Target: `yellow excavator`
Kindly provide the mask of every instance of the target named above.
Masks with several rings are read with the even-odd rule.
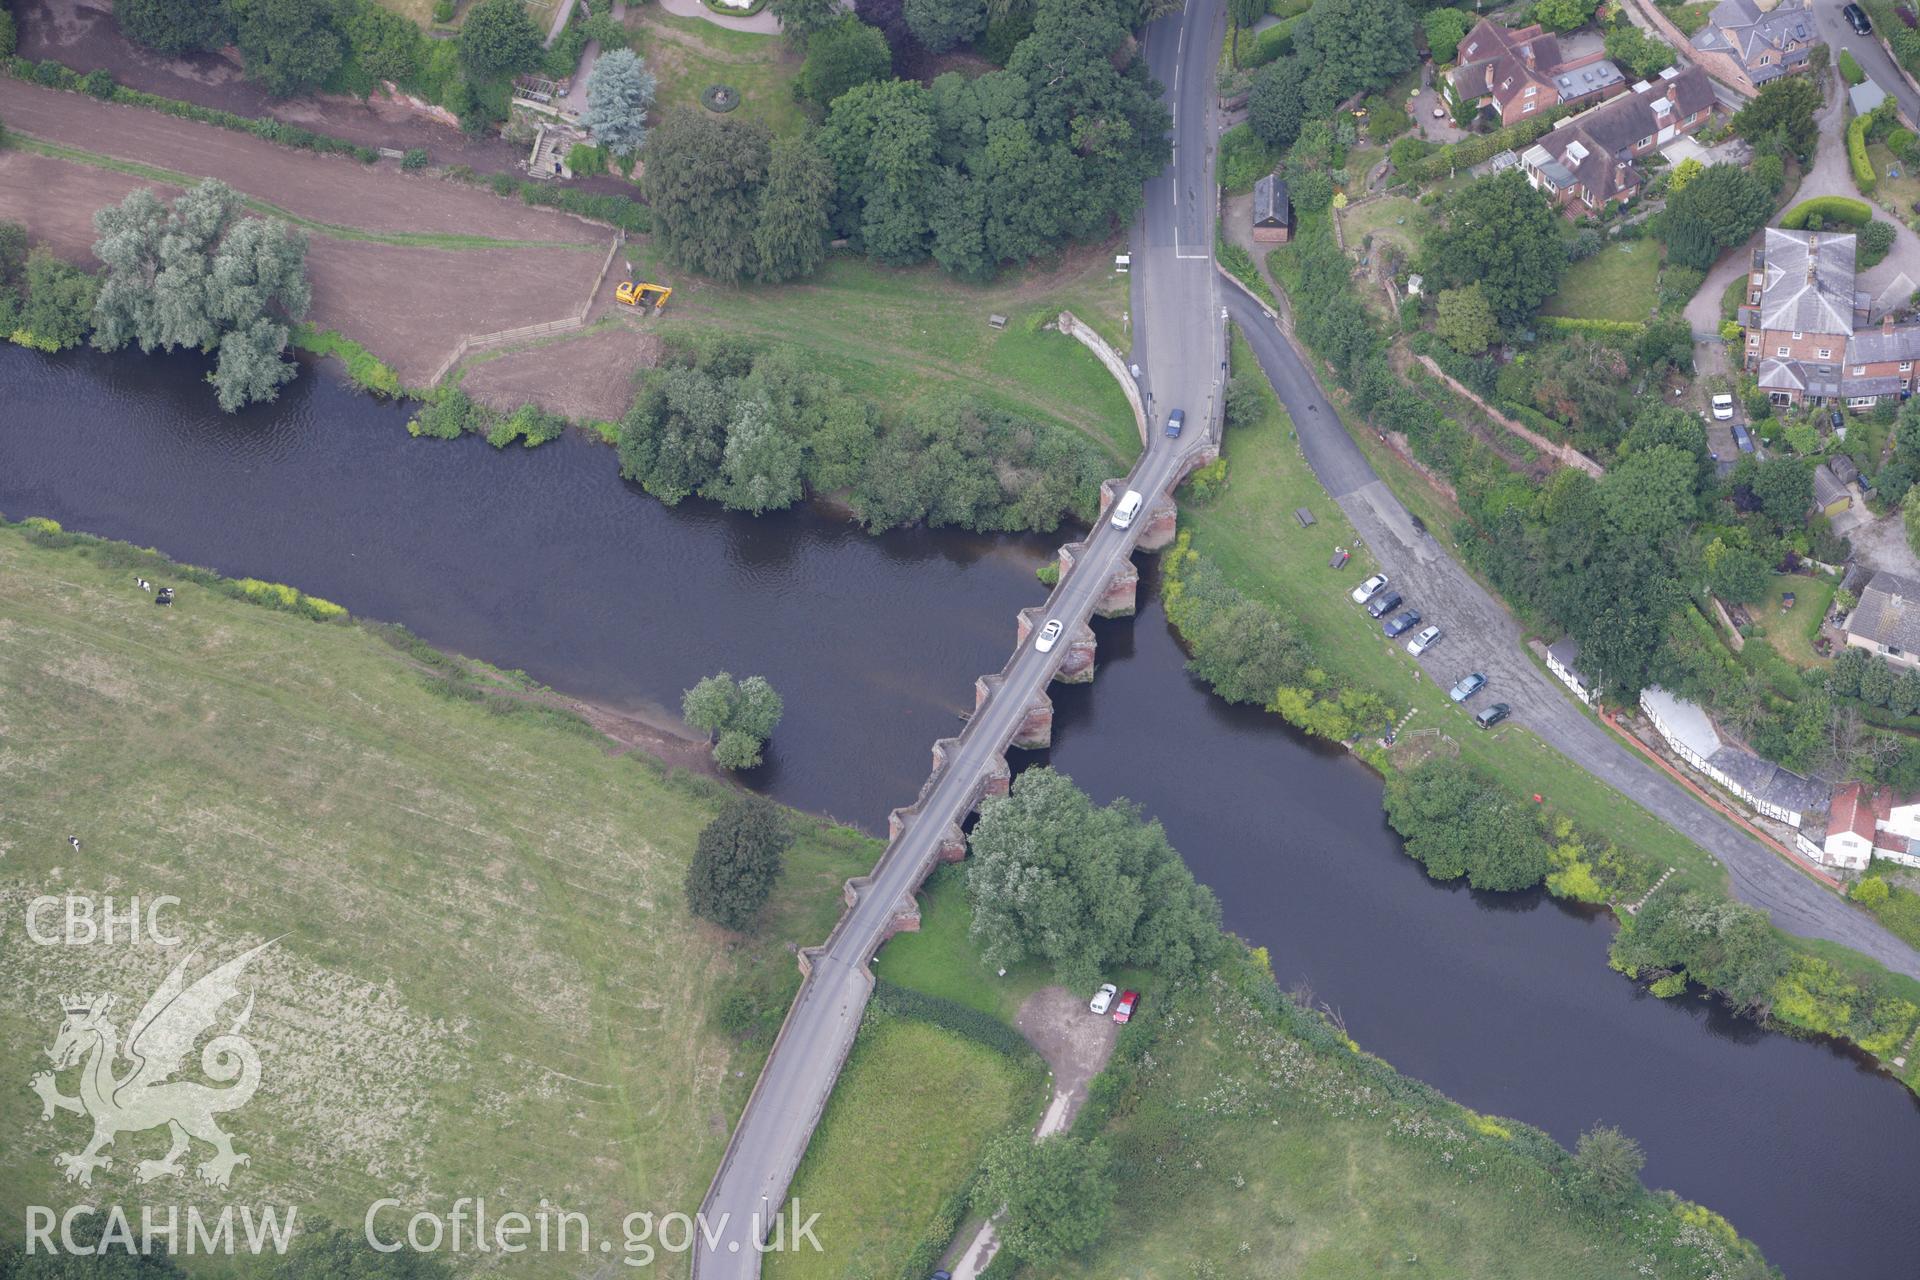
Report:
[[[671,287],[657,284],[628,281],[620,284],[616,290],[616,299],[619,303],[633,307],[643,312],[657,313],[663,310],[673,291]]]

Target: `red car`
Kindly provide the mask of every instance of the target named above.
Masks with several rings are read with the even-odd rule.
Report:
[[[1139,993],[1131,989],[1122,994],[1112,1013],[1113,1020],[1117,1023],[1124,1024],[1130,1020],[1139,999]]]

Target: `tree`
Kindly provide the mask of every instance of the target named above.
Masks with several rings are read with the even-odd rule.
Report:
[[[1920,551],[1920,485],[1908,489],[1902,500],[1900,509],[1908,542],[1916,551]]]
[[[1384,798],[1390,824],[1405,838],[1407,854],[1422,863],[1431,877],[1445,881],[1465,875],[1473,888],[1492,891],[1513,891],[1537,885],[1548,874],[1547,844],[1531,813],[1456,759],[1438,758],[1391,776]]]
[[[1695,486],[1698,476],[1697,460],[1676,446],[1663,444],[1635,451],[1620,460],[1600,483],[1602,506],[1618,533],[1656,548],[1691,519],[1695,508]]]
[[[653,103],[657,80],[637,54],[627,48],[604,52],[594,61],[587,87],[587,105],[579,120],[598,144],[616,156],[628,157],[643,145],[647,136],[646,116]]]
[[[974,1192],[973,1207],[985,1217],[1003,1212],[1001,1235],[1011,1253],[1030,1265],[1045,1267],[1098,1241],[1110,1218],[1117,1187],[1111,1172],[1111,1154],[1103,1141],[1059,1134],[1032,1142],[1024,1133],[1007,1133],[993,1140],[983,1157],[981,1179]]]
[[[729,283],[752,275],[761,261],[755,244],[761,197],[771,155],[771,134],[764,122],[711,116],[680,108],[672,112],[653,130],[640,189],[652,210],[654,237],[670,258],[684,267]]]
[[[1593,19],[1596,5],[1591,0],[1536,0],[1529,12],[1529,18],[1556,32],[1570,31]]]
[[[1499,337],[1499,326],[1479,284],[1476,282],[1463,288],[1444,290],[1438,295],[1435,333],[1459,352],[1469,355],[1479,355]]]
[[[834,225],[876,260],[893,265],[907,265],[927,257],[930,240],[929,218],[936,189],[935,133],[928,90],[915,82],[892,80],[857,85],[834,100],[827,124],[820,135],[821,148],[834,164],[837,177],[837,214]]]
[[[1008,795],[986,800],[972,835],[968,890],[974,913],[972,936],[982,944],[988,965],[1009,967],[1030,956],[1046,961],[1065,985],[1091,990],[1104,968],[1125,963],[1151,967],[1170,979],[1195,973],[1219,947],[1218,906],[1210,891],[1196,883],[1157,822],[1143,822],[1136,807],[1119,801],[1099,809],[1066,776],[1042,767],[1020,774]]]
[[[1444,65],[1454,61],[1459,43],[1472,28],[1474,16],[1458,8],[1435,8],[1423,15],[1422,22],[1435,65]]]
[[[1640,1145],[1615,1126],[1597,1126],[1581,1135],[1571,1165],[1570,1188],[1583,1203],[1594,1209],[1610,1209],[1623,1204],[1640,1188],[1639,1177],[1645,1161]]]
[[[543,48],[542,34],[529,15],[520,0],[476,0],[465,17],[459,36],[459,52],[468,69],[479,78],[490,78],[531,69],[540,62]]]
[[[245,58],[247,76],[261,83],[275,97],[290,96],[317,88],[335,72],[345,55],[344,4],[339,0],[231,0],[236,21],[236,42]]]
[[[785,433],[772,419],[772,411],[763,399],[742,398],[727,429],[726,443],[717,479],[704,491],[730,509],[744,510],[757,515],[766,511],[786,509],[803,496],[804,451],[799,441]]]
[[[1664,42],[1642,31],[1639,27],[1624,22],[1605,33],[1604,48],[1607,57],[1637,78],[1650,78],[1674,64],[1674,50]]]
[[[929,52],[942,53],[973,40],[984,30],[987,17],[987,0],[904,0],[904,16],[909,29]]]
[[[769,8],[779,20],[782,32],[791,48],[806,49],[813,34],[838,22],[844,12],[838,0],[770,0]]]
[[[1883,660],[1869,662],[1859,674],[1858,696],[1870,706],[1888,706],[1892,700],[1897,680],[1888,664]]]
[[[77,346],[87,335],[98,286],[94,276],[60,260],[44,247],[36,247],[27,255],[22,280],[24,297],[16,308],[13,323],[0,332],[0,337],[11,336],[13,341],[51,353]]]
[[[701,831],[684,883],[689,910],[695,915],[735,931],[746,928],[770,898],[782,868],[782,857],[794,839],[784,815],[766,801],[749,795],[736,797]]]
[[[114,20],[128,39],[161,52],[171,54],[219,48],[231,42],[233,36],[232,15],[229,5],[221,0],[116,0],[112,10]]]
[[[1305,118],[1306,108],[1303,90],[1304,77],[1301,60],[1296,57],[1283,57],[1263,68],[1253,81],[1248,100],[1248,120],[1257,136],[1271,148],[1283,148],[1291,145],[1297,138]]]
[[[1667,245],[1670,259],[1680,265],[1706,271],[1723,250],[1743,242],[1764,224],[1772,209],[1772,196],[1762,181],[1745,169],[1727,164],[1713,164],[1671,196],[1664,212],[1658,217],[1659,233]]]
[[[349,47],[360,67],[376,80],[406,81],[417,75],[428,54],[425,37],[416,23],[376,3],[349,4],[344,28]]]
[[[1708,552],[1710,590],[1723,600],[1738,603],[1753,603],[1765,596],[1770,580],[1770,565],[1757,553],[1745,547],[1721,547],[1717,554],[1711,545]]]
[[[683,694],[683,717],[690,726],[716,736],[715,759],[725,768],[735,770],[756,767],[761,761],[761,751],[783,715],[783,700],[764,677],[754,676],[736,682],[728,672],[723,671],[702,680]]]
[[[1477,284],[1502,327],[1521,327],[1556,289],[1566,261],[1558,217],[1543,194],[1534,190],[1518,170],[1510,170],[1476,180],[1449,197],[1442,206],[1444,226],[1427,237],[1428,274],[1453,287]]]
[[[807,53],[796,88],[804,98],[824,110],[837,98],[856,85],[887,79],[891,71],[891,56],[884,37],[879,30],[848,13],[833,24],[817,29],[807,41]]]
[[[1670,175],[1668,189],[1670,194],[1681,191],[1704,171],[1706,166],[1695,157],[1687,157],[1674,167]]]
[[[106,266],[93,310],[93,345],[109,352],[135,342],[143,351],[188,348],[221,354],[212,379],[223,408],[231,411],[256,399],[271,399],[297,368],[281,360],[289,335],[288,322],[304,316],[311,298],[305,267],[306,237],[278,220],[238,217],[239,197],[231,188],[211,178],[165,205],[146,187],[95,214],[95,254]]]
[[[829,217],[835,182],[833,167],[811,134],[780,138],[773,142],[765,183],[761,189],[753,240],[756,258],[754,277],[767,283],[788,280],[812,274],[825,258],[829,228]]]
[[[906,19],[904,0],[855,0],[854,11],[860,21],[880,30],[889,47],[895,72],[904,75],[918,67],[924,59],[926,51],[919,43]]]
[[[639,482],[646,491],[671,506],[704,489],[715,479],[724,455],[727,425],[732,409],[730,391],[704,369],[678,366],[657,367],[647,377],[634,403],[620,423],[618,449],[623,477]]]
[[[1306,99],[1317,112],[1327,111],[1353,94],[1385,86],[1417,61],[1416,22],[1404,0],[1318,0],[1295,28],[1295,46],[1308,73]]]
[[[1757,95],[1733,116],[1730,124],[1737,135],[1751,144],[1775,136],[1804,163],[1811,160],[1819,137],[1815,114],[1822,102],[1817,79],[1809,76],[1780,76],[1762,86]]]
[[[1755,464],[1749,455],[1742,459],[1743,465],[1737,468],[1734,478],[1735,489],[1745,486],[1768,517],[1781,529],[1796,527],[1803,522],[1812,505],[1813,489],[1811,466],[1804,459],[1776,457]]]

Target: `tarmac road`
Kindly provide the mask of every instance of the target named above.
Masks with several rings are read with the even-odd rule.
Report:
[[[1490,678],[1474,707],[1505,700],[1513,707],[1513,718],[1571,760],[1673,826],[1725,865],[1736,897],[1768,911],[1782,930],[1801,936],[1833,940],[1872,957],[1896,971],[1920,978],[1920,955],[1863,911],[1852,906],[1706,806],[1579,708],[1561,686],[1528,658],[1518,623],[1432,536],[1419,530],[1341,424],[1308,366],[1286,336],[1247,295],[1229,286],[1220,290],[1227,312],[1246,334],[1258,361],[1291,415],[1309,464],[1407,600],[1447,631],[1444,641],[1420,660],[1423,670],[1445,688],[1475,669]],[[1473,732],[1466,712],[1460,710],[1447,732]],[[1329,586],[1329,607],[1341,607],[1344,598]]]

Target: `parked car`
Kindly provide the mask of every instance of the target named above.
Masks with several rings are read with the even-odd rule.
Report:
[[[1843,7],[1843,15],[1849,24],[1856,33],[1863,36],[1871,34],[1872,30],[1872,25],[1865,11],[1857,3],[1849,3]]]
[[[1176,408],[1170,414],[1166,424],[1165,431],[1166,436],[1170,438],[1178,438],[1183,430],[1185,414],[1183,409]]]
[[[1836,431],[1843,431],[1847,422],[1842,411],[1836,408],[1830,411],[1830,426]]]
[[[1487,685],[1487,678],[1483,673],[1473,672],[1461,679],[1449,692],[1450,699],[1457,703],[1463,703]]]
[[[1124,1024],[1129,1021],[1135,1010],[1139,997],[1139,993],[1133,990],[1129,990],[1121,995],[1119,1002],[1114,1008],[1112,1015],[1113,1020],[1117,1023]]]
[[[1421,617],[1419,611],[1408,609],[1383,622],[1383,631],[1386,637],[1390,639],[1399,637],[1419,624]]]
[[[1401,606],[1404,601],[1402,595],[1396,591],[1389,591],[1374,598],[1366,607],[1368,613],[1375,619],[1379,619]]]
[[[1048,653],[1053,649],[1064,628],[1062,622],[1058,619],[1052,619],[1047,622],[1039,633],[1035,643],[1035,649],[1041,653]]]
[[[1511,709],[1509,704],[1503,702],[1494,704],[1484,709],[1475,716],[1475,722],[1481,729],[1488,729],[1504,720],[1509,716]]]
[[[1438,626],[1429,625],[1416,634],[1406,645],[1407,652],[1412,656],[1419,657],[1432,648],[1442,637],[1443,633]]]
[[[1744,424],[1734,423],[1731,429],[1737,447],[1740,452],[1749,454],[1754,453],[1755,448],[1752,436]]]
[[[1096,1015],[1108,1013],[1118,989],[1112,983],[1101,984],[1089,1003],[1090,1012]]]
[[[1350,598],[1356,603],[1364,603],[1370,598],[1388,585],[1389,579],[1385,574],[1375,574],[1366,579],[1350,593]]]
[[[1734,401],[1732,395],[1723,393],[1713,396],[1711,401],[1713,417],[1717,420],[1728,421],[1734,417]]]

